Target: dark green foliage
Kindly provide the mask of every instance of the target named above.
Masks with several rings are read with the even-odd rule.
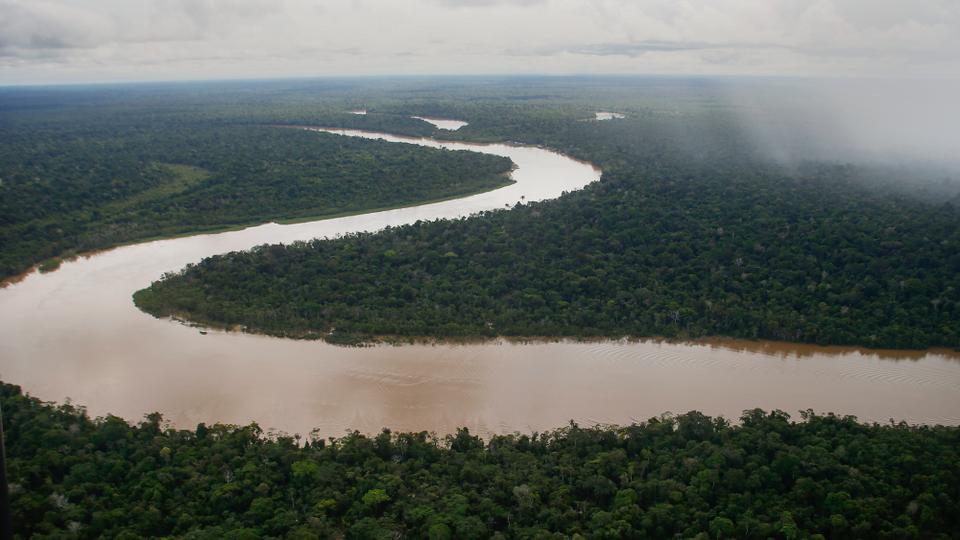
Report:
[[[192,431],[170,429],[156,413],[133,427],[117,417],[90,420],[82,409],[69,405],[53,406],[22,395],[16,385],[1,386],[15,527],[19,538],[77,538],[169,536],[187,538],[333,537],[364,538],[557,538],[577,535],[587,538],[958,538],[960,523],[960,428],[864,425],[852,418],[804,413],[802,422],[792,422],[783,412],[746,411],[738,426],[694,412],[621,428],[582,428],[575,425],[544,434],[496,436],[486,443],[464,430],[438,441],[424,433],[382,434],[372,438],[355,433],[336,440],[315,440],[301,446],[293,436],[266,437],[257,426],[199,426]]]
[[[333,214],[488,189],[502,181],[503,160],[487,156],[443,153],[277,128],[277,124],[351,127],[476,141],[509,140],[548,146],[600,165],[606,171],[600,184],[554,201],[454,223],[416,225],[379,234],[215,259],[137,295],[140,305],[155,314],[181,313],[208,323],[241,324],[267,333],[315,337],[352,345],[377,335],[463,337],[496,335],[647,336],[692,337],[718,335],[881,347],[960,346],[960,201],[955,172],[917,164],[841,164],[844,150],[819,127],[795,122],[761,141],[710,80],[661,78],[513,78],[494,80],[464,79],[344,80],[128,86],[67,89],[0,89],[0,276],[64,254],[144,238],[275,219]],[[458,132],[441,132],[409,115],[460,118],[471,123]],[[627,113],[626,120],[588,121],[598,109]],[[739,90],[765,92],[762,83],[746,81]],[[345,113],[356,107],[371,111],[365,117]]]
[[[720,335],[820,343],[909,348],[960,346],[960,211],[950,205],[934,205],[883,190],[866,190],[858,183],[857,170],[838,166],[806,166],[787,176],[774,167],[730,168],[719,165],[698,170],[620,170],[606,175],[600,183],[558,199],[459,221],[425,223],[331,241],[318,241],[209,258],[136,294],[138,306],[157,315],[177,314],[213,324],[239,324],[275,335],[316,336],[334,328],[345,334],[373,336],[646,336],[691,337]]]
[[[143,239],[283,219],[326,216],[410,204],[478,192],[505,185],[511,163],[504,158],[467,152],[454,152],[268,126],[234,125],[182,118],[184,111],[169,114],[148,125],[128,118],[108,116],[116,110],[108,107],[99,111],[108,117],[86,116],[75,126],[58,116],[50,127],[32,115],[9,127],[0,123],[0,278],[17,273],[40,261],[71,252],[90,250]],[[335,115],[322,123],[337,125]],[[352,120],[361,124],[382,124]]]

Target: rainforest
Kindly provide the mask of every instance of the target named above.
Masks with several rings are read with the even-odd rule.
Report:
[[[42,261],[156,237],[215,230],[276,220],[314,218],[414,204],[487,190],[507,184],[511,162],[491,156],[426,150],[415,146],[356,141],[270,126],[187,118],[186,110],[152,119],[116,107],[96,108],[78,121],[71,112],[78,98],[68,94],[64,101],[52,100],[53,112],[43,112],[38,120],[29,104],[0,111],[0,169],[3,173],[0,196],[0,276],[13,276]]]
[[[55,537],[66,532],[77,537],[288,538],[346,537],[367,538],[409,537],[442,539],[595,537],[779,538],[881,538],[946,537],[958,527],[960,429],[953,427],[862,424],[853,418],[804,412],[798,421],[780,411],[746,410],[737,424],[695,412],[655,418],[624,428],[567,426],[549,432],[498,436],[486,441],[464,430],[439,438],[426,433],[348,434],[338,438],[301,440],[289,436],[269,437],[259,426],[197,425],[195,429],[173,429],[156,413],[135,424],[110,416],[94,420],[73,404],[56,406],[23,395],[19,387],[3,384],[0,395],[9,427],[7,450],[15,504],[13,516],[23,537]]]
[[[908,172],[898,165],[843,162],[825,158],[783,163],[772,159],[734,116],[718,112],[697,101],[681,116],[661,114],[641,97],[650,89],[642,84],[630,98],[634,113],[623,119],[591,122],[577,85],[557,90],[568,97],[523,102],[501,95],[474,102],[452,90],[430,105],[386,104],[384,116],[437,115],[468,119],[469,127],[440,136],[478,141],[503,140],[549,146],[601,166],[601,182],[562,197],[449,223],[422,222],[381,232],[231,254],[207,259],[136,294],[137,305],[151,313],[290,337],[322,337],[347,343],[417,338],[536,337],[649,337],[690,338],[716,336],[903,349],[960,346],[960,210],[957,180],[924,168]],[[709,88],[690,96],[711,103]],[[397,133],[419,133],[398,125]],[[503,91],[525,93],[529,87]]]
[[[960,540],[960,4],[955,0],[325,0],[0,0],[0,540],[55,539],[612,540],[617,539]]]
[[[433,79],[321,79],[0,89],[0,362],[2,414],[12,529],[17,538],[953,538],[958,527],[960,371],[960,180],[951,164],[869,156],[833,137],[828,119],[801,116],[780,131],[785,110],[733,104],[726,84],[709,78],[453,77]],[[759,99],[784,87],[749,79],[733,86]]]

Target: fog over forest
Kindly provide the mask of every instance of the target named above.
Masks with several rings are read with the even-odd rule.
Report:
[[[960,94],[960,82],[943,80],[834,79],[765,79],[759,82],[721,80],[716,86],[718,95],[726,102],[766,155],[786,164],[813,159],[908,165],[925,164],[948,169],[954,174],[960,169],[960,102],[955,97]]]

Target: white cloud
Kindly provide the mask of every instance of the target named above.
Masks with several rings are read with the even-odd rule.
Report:
[[[829,75],[938,75],[960,73],[960,2],[949,0],[509,0],[172,0],[0,0],[0,83],[235,77],[427,73],[661,73]]]

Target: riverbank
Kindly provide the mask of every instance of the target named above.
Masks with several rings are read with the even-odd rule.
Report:
[[[225,325],[213,320],[199,320],[186,313],[175,313],[167,315],[155,315],[199,330],[246,334],[277,338],[310,341],[323,341],[331,345],[347,347],[403,346],[416,345],[440,346],[477,345],[576,343],[599,344],[622,344],[639,343],[703,346],[731,351],[757,353],[780,358],[802,358],[816,355],[839,356],[854,354],[889,360],[914,360],[934,355],[960,360],[960,350],[940,347],[932,347],[925,349],[907,349],[873,348],[854,345],[822,345],[809,343],[769,340],[751,340],[725,336],[715,336],[687,339],[669,338],[662,336],[545,336],[541,335],[521,336],[500,335],[488,336],[467,336],[339,335],[335,332],[277,333],[267,332],[237,324]]]
[[[416,207],[289,225],[269,224],[226,233],[194,236],[122,247],[66,265],[49,274],[33,274],[19,284],[0,291],[0,370],[5,380],[16,381],[41,400],[61,400],[69,396],[96,417],[110,413],[132,420],[160,410],[173,425],[192,429],[199,422],[257,423],[267,429],[334,437],[350,429],[372,434],[387,426],[396,431],[451,433],[463,425],[482,435],[552,429],[573,419],[584,425],[625,423],[671,411],[697,410],[734,419],[752,407],[793,411],[815,407],[882,423],[891,418],[925,424],[960,424],[960,362],[931,353],[907,363],[856,353],[775,358],[761,352],[665,342],[566,342],[337,347],[322,342],[273,338],[252,334],[208,332],[154,318],[133,307],[129,296],[161,276],[213,255],[279,243],[289,244],[321,237],[328,238],[437,219],[454,220],[481,212],[559,196],[597,181],[601,173],[594,167],[543,149],[506,145],[473,146],[510,157],[518,165],[512,185],[470,197]]]
[[[45,132],[24,132],[23,146],[36,145],[37,156],[25,151],[6,155],[4,176],[15,175],[3,184],[6,223],[0,229],[0,279],[15,281],[17,276],[39,265],[39,270],[53,269],[59,259],[107,248],[191,234],[217,232],[280,220],[309,220],[432,202],[504,186],[498,175],[508,172],[513,164],[501,157],[464,152],[453,154],[417,146],[339,137],[252,123],[228,126],[158,126],[125,142],[119,131],[100,126],[98,134],[72,140],[72,125],[64,127],[57,139],[47,141]]]
[[[282,217],[263,221],[254,221],[203,228],[169,234],[156,235],[82,252],[65,253],[51,259],[58,261],[57,265],[48,270],[42,268],[48,261],[37,264],[22,273],[0,279],[0,289],[20,282],[28,276],[36,272],[50,273],[59,270],[61,264],[75,261],[82,258],[89,258],[118,248],[162,240],[168,240],[237,231],[272,223],[284,225],[326,220],[405,208],[411,208],[443,202],[500,189],[515,183],[509,176],[516,168],[515,164],[511,170],[502,174],[502,182],[477,190],[464,190],[463,192],[401,204],[316,214],[286,218]]]
[[[527,431],[490,438],[460,429],[447,438],[421,432],[342,433],[330,438],[264,432],[259,425],[203,424],[172,430],[158,413],[132,424],[116,418],[93,420],[75,405],[45,403],[8,384],[0,384],[0,401],[11,425],[6,445],[15,531],[26,537],[60,529],[80,530],[89,537],[208,536],[382,537],[386,536],[480,538],[500,535],[523,536],[542,525],[548,512],[567,517],[549,524],[552,532],[567,535],[596,530],[616,512],[615,536],[658,537],[750,536],[767,537],[781,530],[812,537],[821,532],[853,531],[852,536],[903,536],[907,530],[928,537],[948,534],[958,526],[956,490],[949,489],[957,474],[959,428],[863,423],[842,415],[803,413],[792,418],[780,411],[749,410],[734,419],[708,416],[698,412],[642,418],[623,426],[556,425],[541,433]],[[665,484],[674,488],[669,506],[657,500]],[[62,454],[69,454],[71,467],[62,466]],[[563,493],[564,497],[540,497],[540,493]],[[374,511],[380,516],[375,520],[363,517]],[[449,511],[451,499],[459,509]]]

